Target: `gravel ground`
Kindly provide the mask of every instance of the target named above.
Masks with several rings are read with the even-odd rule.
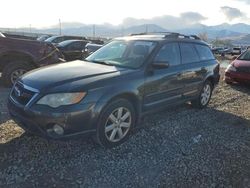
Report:
[[[242,187],[250,187],[250,89],[246,86],[229,86],[221,82],[214,92],[211,102],[208,108],[201,110],[194,109],[188,104],[183,105],[148,116],[142,123],[142,127],[133,133],[132,137],[124,144],[114,149],[106,150],[100,147],[91,141],[78,140],[66,142],[49,141],[36,137],[31,137],[25,134],[23,130],[15,125],[6,112],[6,98],[9,90],[0,87],[0,187],[117,187]]]

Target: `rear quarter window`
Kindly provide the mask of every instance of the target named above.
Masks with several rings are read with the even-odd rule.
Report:
[[[200,59],[192,43],[180,43],[181,56],[182,62],[183,64],[192,63],[200,61]]]
[[[209,47],[202,45],[200,45],[196,44],[195,47],[199,55],[200,59],[200,60],[204,61],[205,60],[210,60],[215,59],[213,54],[209,48]]]

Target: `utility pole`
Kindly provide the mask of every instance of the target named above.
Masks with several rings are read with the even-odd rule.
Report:
[[[122,25],[121,30],[121,36],[124,36],[124,27]]]
[[[148,33],[148,24],[146,24],[146,33]]]
[[[59,35],[63,34],[62,33],[61,23],[61,19],[59,19]]]
[[[96,30],[95,32],[96,27],[95,29],[95,23],[93,26],[93,38],[95,38],[95,37],[96,32],[95,34]]]

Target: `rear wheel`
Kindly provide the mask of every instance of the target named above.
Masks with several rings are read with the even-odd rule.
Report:
[[[6,65],[3,70],[2,74],[2,78],[5,85],[10,87],[11,86],[13,85],[18,78],[27,72],[32,69],[32,66],[23,61],[15,61]]]
[[[109,148],[114,147],[119,145],[128,139],[129,135],[135,124],[136,115],[135,112],[133,105],[128,101],[124,99],[119,99],[114,101],[107,105],[103,112],[101,113],[99,121],[97,128],[97,132],[96,139],[98,143],[102,146],[106,148]]]
[[[191,101],[192,105],[196,107],[201,109],[206,107],[208,104],[211,98],[213,87],[212,83],[208,80],[204,83],[204,84],[202,89],[200,93],[198,98],[195,100]]]

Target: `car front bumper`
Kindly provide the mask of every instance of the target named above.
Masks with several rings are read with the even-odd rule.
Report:
[[[43,137],[49,139],[58,139],[62,140],[70,138],[70,139],[80,137],[85,137],[93,135],[96,131],[97,117],[93,110],[95,104],[82,104],[69,106],[65,108],[60,109],[56,111],[47,107],[34,106],[30,108],[21,105],[16,103],[9,97],[8,104],[9,113],[12,118],[19,126],[25,130],[38,136]],[[63,128],[64,132],[62,135],[60,135],[53,131],[53,126],[58,125]]]
[[[244,73],[235,72],[228,71],[224,73],[226,74],[225,75],[224,80],[228,82],[243,82],[250,83],[250,74]]]

